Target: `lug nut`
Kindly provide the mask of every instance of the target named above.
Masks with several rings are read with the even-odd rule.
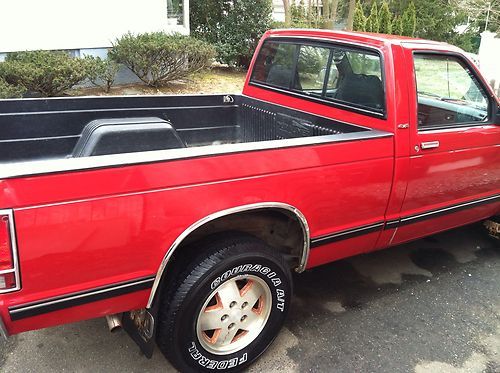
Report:
[[[230,304],[230,308],[232,308],[237,304],[236,301],[232,301]]]
[[[245,315],[243,315],[240,320],[242,322],[244,322],[246,320],[247,316]]]
[[[224,315],[221,317],[221,321],[224,322],[228,317],[228,315]]]
[[[243,309],[247,307],[248,306],[248,302],[244,302],[241,307]]]
[[[228,329],[232,329],[235,325],[236,324],[232,323],[228,326]]]

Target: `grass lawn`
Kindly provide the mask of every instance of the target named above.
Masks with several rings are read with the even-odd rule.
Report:
[[[173,82],[166,86],[158,89],[149,87],[144,84],[119,85],[112,87],[110,93],[105,93],[101,88],[88,88],[74,89],[68,92],[71,96],[77,96],[110,95],[114,96],[119,95],[129,95],[176,94],[231,93],[241,93],[244,83],[246,75],[246,71],[237,70],[225,67],[215,67],[210,70],[194,74],[184,80]]]

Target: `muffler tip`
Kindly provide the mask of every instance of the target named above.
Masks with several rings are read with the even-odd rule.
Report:
[[[106,319],[108,326],[110,332],[115,332],[121,329],[122,328],[122,324],[121,319],[122,321],[122,314],[120,313],[121,314],[106,315]]]

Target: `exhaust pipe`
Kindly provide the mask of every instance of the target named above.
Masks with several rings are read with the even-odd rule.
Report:
[[[122,326],[122,321],[121,323],[122,316],[121,312],[120,314],[105,315],[108,326],[110,332],[114,332],[120,330]]]

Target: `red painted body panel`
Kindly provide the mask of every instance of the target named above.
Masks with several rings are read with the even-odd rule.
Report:
[[[23,281],[23,288],[20,292],[3,295],[5,306],[12,306],[81,290],[155,274],[167,249],[178,236],[194,222],[212,213],[236,206],[265,201],[286,202],[306,213],[313,237],[335,230],[357,226],[361,222],[380,221],[383,217],[392,179],[393,147],[392,137],[367,141],[268,151],[263,151],[171,162],[9,180],[4,182],[4,196],[14,197],[6,202],[10,205],[26,207],[14,208]],[[36,325],[45,316],[38,316],[33,325],[27,320],[15,327],[8,323],[9,332],[27,330]],[[75,307],[70,312],[88,317],[87,308]],[[64,317],[50,318],[47,322],[56,321],[65,322]],[[351,206],[354,200],[358,201],[355,208]],[[143,296],[141,307],[146,304]]]
[[[401,212],[402,216],[415,214],[500,193],[500,126],[494,124],[426,131],[418,131],[417,126],[417,109],[416,84],[414,79],[409,79],[408,84],[409,99],[415,109],[410,110],[410,158],[408,168],[409,174],[407,188]],[[479,220],[495,213],[495,205],[470,210],[466,213],[455,214],[447,218],[435,219],[416,224],[400,227],[391,243],[396,244],[466,223]],[[413,49],[405,49],[408,71],[414,76],[412,60]],[[420,149],[423,142],[439,141],[439,147],[432,149]],[[427,46],[424,51],[441,52],[443,47]],[[422,50],[422,46],[415,46],[418,50]]]
[[[500,193],[500,127],[493,125],[436,133],[416,133],[414,84],[410,57],[412,49],[433,48],[448,50],[449,46],[420,42],[404,45],[404,39],[361,34],[287,30],[267,33],[265,37],[273,36],[314,37],[375,48],[383,55],[387,118],[376,118],[278,93],[246,84],[243,93],[258,99],[349,123],[394,133],[394,137],[229,154],[190,159],[0,180],[0,207],[14,209],[23,289],[17,292],[0,295],[0,314],[10,334],[145,307],[149,292],[145,290],[12,322],[6,308],[155,274],[170,245],[192,224],[213,213],[233,207],[261,202],[282,202],[297,207],[306,217],[313,238],[406,216],[486,196]],[[376,232],[324,245],[311,250],[308,268],[471,222],[493,215],[500,210],[500,203],[496,202],[434,219]],[[438,135],[442,146],[435,150],[415,154],[414,145]],[[399,129],[398,125],[408,123],[410,128]]]

